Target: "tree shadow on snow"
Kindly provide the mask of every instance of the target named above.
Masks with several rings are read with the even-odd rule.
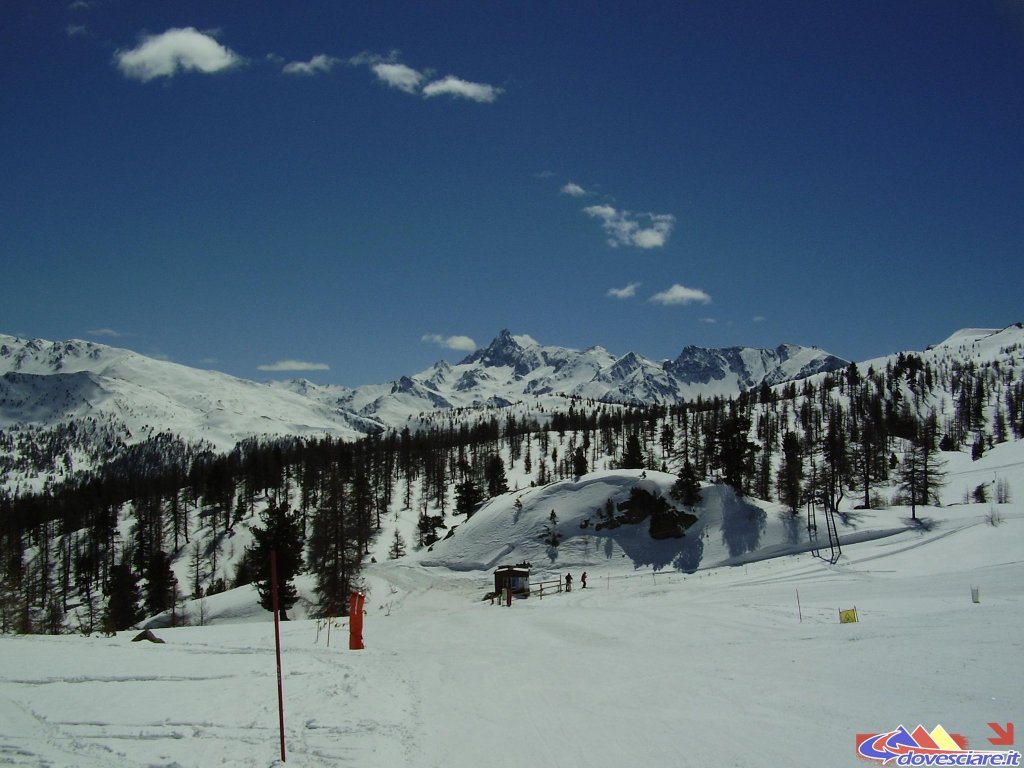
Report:
[[[723,494],[721,511],[722,517],[721,529],[723,540],[732,558],[757,549],[766,524],[766,511],[737,496],[733,493]]]
[[[785,532],[786,542],[792,545],[800,544],[804,541],[806,528],[806,522],[800,514],[795,514],[790,511],[778,512],[778,517]]]

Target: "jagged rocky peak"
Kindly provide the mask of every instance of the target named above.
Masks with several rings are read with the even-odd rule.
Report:
[[[667,363],[665,369],[684,382],[705,384],[711,381],[724,379],[729,366],[722,354],[723,350],[715,350],[689,345],[684,348],[676,359]]]
[[[707,384],[713,381],[721,381],[730,375],[735,376],[739,385],[744,388],[764,383],[773,384],[843,368],[849,362],[816,348],[790,344],[782,344],[773,349],[735,347],[709,349],[693,346],[686,346],[676,359],[666,363],[666,369],[682,382],[690,384]]]
[[[622,379],[637,370],[645,367],[648,362],[635,352],[630,352],[615,361],[609,372],[610,377],[614,379]]]
[[[814,347],[807,347],[791,344],[783,344],[776,348],[776,369],[765,377],[768,384],[773,384],[788,380],[805,378],[817,374],[842,369],[848,366],[851,362]]]
[[[393,383],[391,391],[394,394],[402,392],[416,392],[419,388],[416,382],[410,376],[402,376],[400,379]]]
[[[490,367],[512,367],[517,375],[522,376],[545,364],[543,355],[538,343],[528,336],[513,336],[508,329],[503,329],[487,347],[476,351],[463,360],[461,364],[481,363]]]

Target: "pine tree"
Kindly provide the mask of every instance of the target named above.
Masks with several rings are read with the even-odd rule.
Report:
[[[348,605],[348,599],[357,578],[363,550],[358,533],[358,515],[352,504],[352,494],[341,476],[341,467],[334,467],[329,474],[320,503],[314,515],[309,555],[311,570],[315,577],[320,616],[344,615]]]
[[[251,530],[254,541],[247,553],[251,556],[256,575],[255,581],[261,606],[268,611],[273,611],[273,599],[270,575],[270,552],[276,551],[278,605],[281,620],[288,620],[287,611],[294,605],[298,596],[293,582],[294,578],[303,569],[303,544],[300,514],[289,510],[287,505],[279,505],[275,500],[261,514],[262,527],[254,526]]]
[[[197,540],[191,543],[189,561],[189,569],[192,579],[192,598],[196,599],[203,596],[202,577],[202,555],[200,542]],[[243,583],[252,583],[250,579]]]
[[[795,433],[787,431],[784,436],[782,450],[783,457],[779,469],[777,481],[777,488],[780,501],[788,507],[795,514],[798,510],[801,500],[803,473],[802,453],[799,439]]]
[[[632,432],[627,437],[620,464],[621,469],[645,469],[645,457],[638,436],[636,432]]]
[[[573,474],[578,478],[588,473],[588,464],[584,448],[578,446],[573,454],[572,463],[573,461]]]
[[[171,560],[163,550],[157,550],[150,556],[145,575],[147,581],[145,589],[145,608],[149,615],[155,615],[173,607],[177,586],[177,580],[171,568]]]
[[[842,411],[838,405],[829,408],[829,417],[824,441],[822,447],[821,481],[819,485],[820,497],[828,510],[836,511],[844,495],[844,484],[849,473],[849,452],[843,422]]]
[[[916,506],[930,503],[939,504],[938,491],[944,486],[946,474],[944,470],[945,462],[937,458],[936,451],[922,444],[909,445],[904,453],[903,461],[897,471],[897,479],[901,490],[907,494],[912,510],[912,519],[916,519]]]
[[[499,455],[494,454],[487,461],[485,465],[484,475],[487,486],[487,492],[489,497],[494,497],[505,493],[509,490],[504,463]]]
[[[473,515],[483,499],[481,491],[472,477],[467,477],[464,481],[456,486],[456,514],[465,514],[469,518]]]
[[[125,630],[138,623],[144,617],[140,607],[141,595],[137,578],[132,571],[128,559],[123,556],[120,561],[110,569],[107,593],[108,599],[104,620],[105,629],[110,632]]]
[[[389,551],[389,559],[397,559],[402,557],[406,554],[405,546],[405,542],[398,529],[399,528],[395,528],[394,535]]]
[[[740,494],[744,493],[746,482],[753,474],[754,455],[760,448],[749,440],[750,420],[748,416],[731,413],[721,420],[717,434],[718,461],[723,473],[725,482],[730,485]]]
[[[701,499],[700,483],[692,463],[686,459],[669,493],[670,497],[688,507],[693,507],[699,504]]]

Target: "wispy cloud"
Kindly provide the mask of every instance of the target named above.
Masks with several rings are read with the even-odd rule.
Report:
[[[607,292],[607,296],[619,299],[625,299],[634,297],[636,294],[637,288],[642,284],[638,282],[632,282],[622,288],[610,288]]]
[[[717,318],[709,317],[702,317],[704,318],[699,318],[699,322],[703,324],[713,325],[718,323]]]
[[[365,52],[350,58],[347,62],[353,66],[365,66],[374,74],[379,81],[390,87],[411,95],[417,95],[427,98],[446,96],[465,99],[481,103],[489,103],[495,101],[502,92],[500,88],[488,84],[469,81],[453,75],[448,75],[439,79],[432,79],[433,69],[417,69],[400,62],[398,51],[392,51],[386,56]]]
[[[766,320],[765,316],[759,315],[752,317],[752,322],[757,323],[761,323],[765,321]]]
[[[81,24],[69,24],[64,28],[68,37],[75,37],[86,36],[88,35],[88,31],[85,25]]]
[[[602,227],[608,237],[608,244],[613,247],[627,246],[645,249],[657,248],[665,245],[674,227],[676,220],[672,214],[636,213],[617,209],[608,204],[589,206],[583,209],[584,213],[601,221]]]
[[[711,303],[711,296],[702,290],[690,288],[677,283],[669,288],[650,297],[649,302],[665,305],[686,305],[694,303],[707,304]]]
[[[399,63],[379,62],[369,67],[379,80],[391,87],[410,94],[416,94],[425,75],[421,72],[406,65]]]
[[[444,95],[461,98],[480,103],[493,103],[502,92],[500,88],[487,84],[467,81],[449,74],[442,79],[431,82],[424,86],[422,93],[427,98]]]
[[[124,334],[113,329],[109,328],[99,328],[88,330],[87,333],[92,336],[114,338],[120,338],[124,336]]]
[[[590,194],[587,190],[578,184],[570,181],[563,186],[560,191],[562,194],[574,197],[583,197]]]
[[[195,71],[208,74],[224,71],[238,66],[244,61],[242,57],[219,43],[215,38],[192,27],[184,28],[172,28],[161,34],[144,36],[135,48],[128,50],[119,50],[115,55],[115,61],[123,76],[145,82],[161,77],[171,77],[179,71]]]
[[[290,359],[286,359],[269,364],[257,365],[257,369],[261,371],[277,372],[292,371],[325,371],[330,370],[329,365],[321,363],[316,363]]]
[[[426,334],[421,337],[421,341],[438,345],[443,348],[460,351],[473,351],[479,347],[474,340],[468,336],[462,335],[444,336],[437,334]]]
[[[283,65],[283,74],[296,75],[312,76],[329,72],[336,66],[341,63],[340,59],[324,54],[320,54],[313,56],[308,62],[295,61]]]

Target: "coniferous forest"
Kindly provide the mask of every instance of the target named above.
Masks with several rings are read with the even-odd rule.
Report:
[[[163,433],[131,446],[111,437],[95,442],[97,465],[36,492],[7,489],[0,501],[0,631],[23,633],[116,631],[166,611],[172,624],[187,621],[185,601],[255,582],[263,605],[270,609],[268,552],[277,551],[283,617],[298,598],[291,580],[302,571],[315,577],[317,614],[340,615],[388,515],[416,515],[416,541],[404,541],[396,529],[388,550],[391,557],[434,543],[489,498],[514,489],[510,474],[539,485],[600,469],[643,468],[678,473],[683,487],[693,488],[694,481],[727,483],[744,495],[780,503],[799,514],[810,503],[829,510],[906,505],[914,517],[918,506],[935,503],[945,479],[943,454],[959,450],[977,458],[999,443],[1024,438],[1024,381],[1019,374],[1024,354],[1018,345],[984,366],[947,356],[900,354],[880,368],[858,366],[772,387],[765,385],[733,397],[647,407],[567,398],[562,411],[511,407],[424,414],[415,427],[368,435],[355,441],[282,437],[244,440],[226,455]],[[65,462],[90,425],[69,425],[60,429],[0,432],[3,477],[17,466],[53,467]],[[969,490],[974,501],[1007,502],[1012,489],[998,481]],[[243,524],[253,533],[241,556],[228,557],[236,529]]]

